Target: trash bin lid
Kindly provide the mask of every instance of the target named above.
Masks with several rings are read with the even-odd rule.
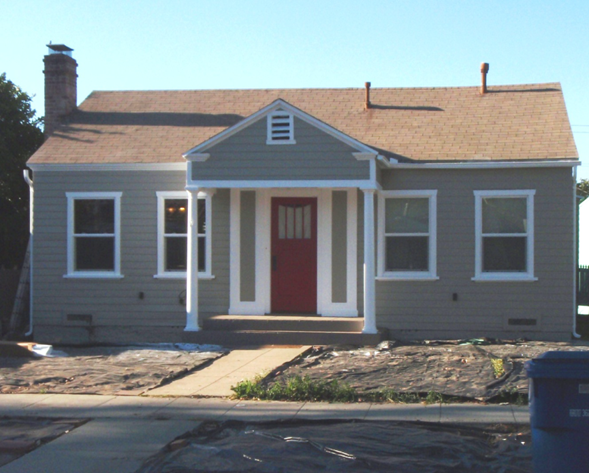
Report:
[[[536,358],[525,363],[525,367],[528,377],[533,378],[548,378],[589,379],[589,351],[551,351],[543,354]]]

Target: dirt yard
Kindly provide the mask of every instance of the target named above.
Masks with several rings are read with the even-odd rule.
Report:
[[[206,347],[202,349],[194,345],[178,345],[165,344],[143,346],[117,347],[59,348],[69,356],[63,357],[0,357],[0,393],[57,393],[80,394],[126,395],[138,395],[206,365],[224,354],[220,347]]]
[[[520,341],[495,341],[477,339],[468,341],[428,341],[412,343],[384,342],[375,348],[353,348],[315,347],[311,353],[270,374],[263,382],[269,385],[297,376],[326,381],[336,380],[350,385],[359,393],[368,393],[386,390],[393,390],[399,393],[417,393],[421,394],[436,393],[473,401],[487,401],[527,395],[528,383],[524,366],[525,362],[547,351],[560,350],[589,350],[589,346],[575,346],[568,343]]]

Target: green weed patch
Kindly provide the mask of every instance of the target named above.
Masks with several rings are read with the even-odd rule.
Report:
[[[261,378],[241,382],[231,388],[235,393],[234,398],[245,399],[285,401],[338,402],[387,402],[408,404],[417,403],[430,404],[456,402],[460,399],[435,392],[421,393],[411,393],[397,392],[393,390],[386,390],[364,393],[358,393],[356,389],[345,383],[341,383],[336,380],[329,381],[313,380],[308,377],[295,376],[283,382],[278,382],[271,385],[264,384]]]

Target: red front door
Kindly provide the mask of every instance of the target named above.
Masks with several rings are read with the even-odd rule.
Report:
[[[272,312],[310,313],[317,313],[317,198],[272,198],[271,268],[272,272],[271,281],[271,304]]]

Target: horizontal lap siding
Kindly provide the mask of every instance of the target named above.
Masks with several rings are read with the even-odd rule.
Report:
[[[63,324],[66,314],[92,314],[96,326],[177,326],[182,328],[185,324],[185,307],[179,303],[179,294],[186,289],[185,279],[169,280],[153,278],[157,271],[157,191],[182,191],[185,185],[185,172],[119,172],[35,172],[34,302],[34,321],[37,326]],[[113,280],[93,279],[69,279],[62,277],[67,271],[67,207],[66,192],[91,192],[113,191],[122,192],[121,205],[121,271],[125,278]],[[203,315],[227,312],[229,288],[229,190],[219,190],[212,198],[212,219],[213,242],[212,269],[215,279],[199,281],[199,309]],[[144,292],[144,300],[139,299],[139,292]]]
[[[376,281],[377,324],[390,330],[392,335],[407,338],[494,336],[509,337],[522,336],[563,339],[570,338],[573,308],[573,240],[572,176],[569,168],[527,169],[504,170],[395,170],[383,172],[382,183],[385,190],[437,189],[437,263],[439,280],[434,282]],[[534,189],[535,245],[534,257],[536,282],[473,282],[475,257],[474,190],[495,190]],[[537,318],[539,324],[538,329],[506,325],[509,318]],[[453,292],[459,296],[457,301],[452,300]],[[359,211],[363,213],[361,201]]]
[[[193,180],[320,180],[324,179],[335,180],[369,179],[369,162],[356,160],[351,153],[357,151],[333,137],[299,119],[294,119],[295,144],[279,145],[266,145],[267,123],[264,118],[206,151],[210,156],[207,161],[193,163]]]

